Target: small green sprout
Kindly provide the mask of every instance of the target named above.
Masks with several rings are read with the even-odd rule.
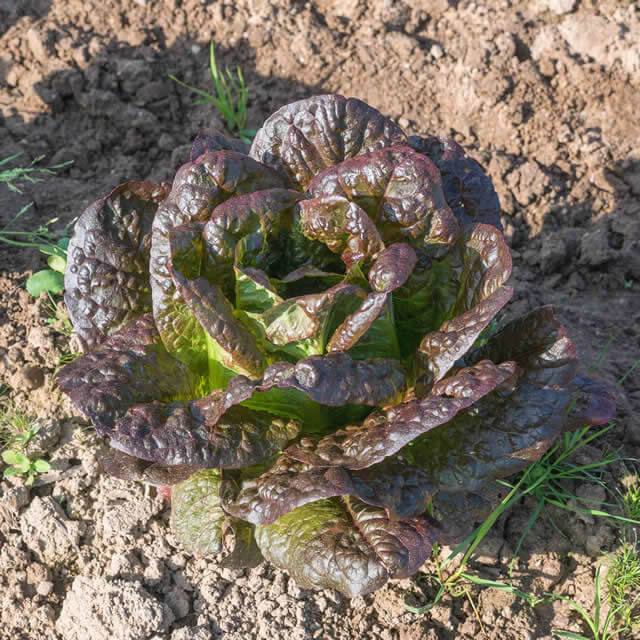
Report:
[[[229,132],[237,134],[243,142],[250,143],[257,131],[246,128],[247,120],[247,112],[248,90],[245,84],[241,69],[236,66],[235,75],[228,69],[221,71],[218,67],[215,57],[214,42],[210,41],[210,62],[209,71],[217,96],[211,94],[187,84],[170,74],[169,77],[177,83],[201,96],[194,104],[201,104],[210,103],[217,109],[224,119]]]
[[[595,588],[594,611],[593,616],[582,607],[574,600],[566,596],[554,594],[548,594],[553,598],[565,601],[579,614],[587,625],[591,634],[592,635],[588,636],[565,630],[553,630],[554,634],[561,638],[568,638],[574,640],[609,640],[618,636],[625,630],[616,624],[617,617],[620,610],[619,607],[611,606],[603,618],[604,607],[606,600],[602,594],[600,574],[602,566],[599,566],[596,571],[595,584]]]
[[[46,461],[39,458],[32,460],[26,455],[14,450],[11,450],[2,452],[2,459],[8,466],[3,473],[4,478],[15,475],[21,475],[26,477],[25,483],[28,487],[33,484],[36,474],[49,472],[50,468],[50,464]]]

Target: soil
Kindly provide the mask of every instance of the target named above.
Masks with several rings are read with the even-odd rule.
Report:
[[[224,127],[209,105],[193,105],[193,96],[168,78],[169,73],[197,87],[208,88],[208,42],[213,37],[221,65],[242,68],[249,91],[249,126],[255,128],[279,106],[312,94],[336,92],[363,99],[399,122],[409,133],[451,135],[485,166],[500,193],[508,241],[513,249],[515,297],[508,310],[515,315],[542,304],[554,304],[588,368],[608,345],[597,374],[611,381],[619,380],[638,359],[640,333],[640,3],[621,0],[490,0],[482,2],[423,0],[0,0],[0,159],[22,151],[21,165],[43,155],[46,165],[74,162],[21,195],[0,189],[0,229],[27,202],[35,203],[15,225],[27,230],[55,217],[61,227],[118,183],[132,179],[167,181],[187,158],[191,141],[202,127]],[[0,378],[6,396],[43,425],[36,444],[53,468],[28,489],[20,479],[0,482],[0,638],[169,640],[326,639],[551,639],[553,628],[585,632],[571,606],[561,600],[533,607],[505,592],[473,587],[469,598],[447,599],[424,615],[409,613],[403,602],[422,598],[416,580],[395,581],[373,595],[349,601],[333,591],[302,591],[286,574],[266,564],[241,572],[218,568],[215,558],[190,556],[169,533],[167,503],[154,491],[99,474],[95,456],[102,444],[54,386],[54,372],[71,346],[45,299],[34,300],[24,291],[25,278],[45,265],[39,252],[0,245]],[[545,510],[528,536],[515,565],[514,584],[531,593],[555,591],[592,610],[595,570],[619,544],[618,533],[609,521]],[[475,555],[472,566],[484,577],[506,581],[513,552],[535,504],[526,502],[503,516]],[[616,428],[582,453],[586,460],[597,460],[603,446],[618,448],[623,456],[640,458],[640,368],[619,384]],[[625,469],[615,465],[604,478],[610,490],[619,489]],[[573,488],[596,501],[606,498],[597,484]]]

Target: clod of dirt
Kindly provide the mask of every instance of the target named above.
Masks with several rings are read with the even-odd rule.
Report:
[[[74,581],[71,589],[64,601],[61,614],[56,625],[58,632],[67,640],[146,640],[154,634],[166,631],[175,618],[167,605],[158,601],[137,583],[115,580],[110,582],[100,577],[77,576]]]
[[[43,561],[48,562],[61,559],[78,549],[80,538],[85,528],[83,523],[68,519],[60,506],[50,497],[41,498],[35,497],[21,518],[20,522],[23,538],[26,545]]]
[[[27,365],[27,366],[19,370],[12,381],[14,387],[19,389],[21,388],[31,390],[39,389],[44,383],[44,373],[40,367],[32,365]]]
[[[555,13],[560,15],[572,12],[575,8],[576,0],[547,0],[547,5],[549,9]]]
[[[55,447],[60,440],[61,430],[61,425],[59,420],[51,420],[43,423],[26,446],[26,453],[31,459],[43,457]]]
[[[29,500],[29,488],[22,486],[11,487],[3,486],[0,489],[0,532],[7,534],[10,528],[14,528],[18,517],[19,509],[26,505]]]
[[[592,267],[599,267],[607,263],[612,257],[612,251],[609,245],[608,238],[608,233],[605,227],[600,227],[592,231],[585,233],[581,240],[580,263]]]

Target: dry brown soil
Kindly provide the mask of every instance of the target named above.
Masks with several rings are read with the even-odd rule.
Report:
[[[364,99],[414,133],[451,134],[485,165],[499,192],[515,266],[512,282],[517,292],[508,313],[520,313],[540,304],[554,303],[588,366],[611,340],[598,373],[609,380],[617,381],[639,356],[640,329],[640,3],[623,0],[487,0],[483,2],[421,0],[0,0],[0,159],[21,151],[23,163],[43,154],[48,165],[73,160],[57,177],[29,187],[22,197],[0,190],[0,228],[28,201],[36,203],[18,226],[28,230],[55,216],[65,223],[125,179],[168,180],[187,158],[191,140],[201,127],[223,126],[209,106],[193,106],[193,96],[167,78],[170,72],[199,87],[207,87],[207,44],[214,37],[221,64],[242,67],[250,92],[249,125],[255,127],[278,106],[315,93],[336,92]],[[473,589],[476,616],[468,598],[449,599],[421,617],[404,610],[403,601],[416,587],[411,580],[395,582],[373,595],[349,601],[335,593],[300,590],[287,575],[266,564],[244,573],[218,569],[213,558],[195,558],[183,552],[167,529],[167,505],[154,492],[97,474],[95,437],[55,389],[53,373],[69,341],[47,322],[47,302],[32,300],[23,289],[26,277],[45,263],[37,251],[0,246],[0,379],[8,395],[43,424],[41,444],[54,469],[28,490],[18,481],[0,483],[0,638],[150,640],[365,638],[385,640],[492,638],[504,640],[551,638],[553,629],[585,630],[562,600],[533,608],[503,591]],[[545,511],[531,532],[515,567],[515,584],[532,593],[555,591],[592,608],[595,569],[618,544],[616,529],[605,521]],[[475,558],[475,569],[484,577],[507,580],[507,567],[534,504],[526,502],[501,519]],[[636,369],[619,387],[617,423],[605,444],[640,458],[640,375]],[[618,487],[624,471],[617,465],[604,477],[611,491]],[[582,496],[605,498],[598,486],[572,487]],[[584,451],[584,460],[597,459],[603,442]]]

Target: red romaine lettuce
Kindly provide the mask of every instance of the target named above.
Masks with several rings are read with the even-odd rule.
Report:
[[[190,161],[179,170],[171,187],[128,182],[84,211],[70,244],[65,297],[74,325],[88,352],[60,371],[58,384],[114,448],[101,462],[107,472],[172,487],[172,527],[185,546],[199,553],[227,551],[227,566],[253,565],[263,556],[287,570],[304,586],[337,588],[351,597],[378,589],[387,579],[409,576],[426,560],[435,539],[462,536],[492,503],[495,479],[517,472],[544,453],[565,429],[606,422],[614,411],[610,388],[577,372],[577,352],[549,307],[538,309],[486,337],[486,330],[510,298],[511,255],[502,235],[497,194],[481,167],[450,139],[408,137],[397,125],[361,101],[327,94],[285,106],[265,121],[250,150],[212,130],[197,137]]]

